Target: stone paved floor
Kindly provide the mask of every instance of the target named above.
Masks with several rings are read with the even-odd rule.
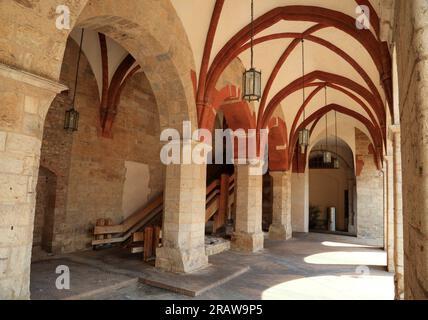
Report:
[[[222,265],[249,265],[250,270],[226,283],[205,292],[196,299],[313,299],[393,299],[393,275],[385,271],[386,253],[380,249],[359,245],[356,238],[324,234],[296,234],[291,241],[266,241],[264,251],[258,254],[250,255],[229,251],[210,258],[211,263]],[[98,281],[91,281],[101,288],[95,286],[92,296],[83,298],[98,299],[169,299],[178,300],[191,298],[135,282],[120,289],[121,282],[132,279],[133,273],[125,270],[128,266],[122,265],[120,270],[115,266],[101,268],[97,274]],[[43,280],[46,276],[41,277],[40,271],[43,261],[38,261],[33,269],[32,291],[34,299],[59,298],[51,295],[55,290],[43,290]],[[93,252],[69,256],[81,268],[87,268],[90,275],[98,265],[95,259],[92,263],[85,263]],[[73,294],[84,288],[84,270],[79,270],[71,281],[75,285]],[[102,290],[103,283],[98,279],[103,278],[105,272],[106,287],[114,290]],[[113,262],[112,258],[102,257],[103,265]],[[139,266],[140,260],[129,261],[129,266]]]

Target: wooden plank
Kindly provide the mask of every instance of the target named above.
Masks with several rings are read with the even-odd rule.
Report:
[[[215,214],[218,209],[218,203],[217,199],[213,199],[213,200],[208,206],[206,210],[205,222],[208,222],[211,217]]]
[[[123,227],[123,225],[115,225],[111,226],[96,226],[94,230],[94,234],[97,235],[111,234],[122,233],[124,232]]]
[[[162,205],[163,203],[163,194],[162,194],[156,198],[148,205],[142,209],[138,211],[125,220],[123,224],[124,226],[124,230],[126,231],[128,230],[140,221],[158,207]]]
[[[113,224],[113,220],[109,218],[110,219],[106,219],[106,226],[112,226]],[[110,234],[112,233],[108,234],[105,236],[107,239],[111,239],[112,238],[112,234]]]
[[[213,230],[214,234],[220,227],[222,227],[226,222],[228,210],[229,190],[229,175],[225,174],[223,174],[222,176],[221,174],[220,190],[220,194],[218,198],[218,212],[215,216]]]
[[[96,235],[105,234],[109,234],[122,233],[126,232],[136,224],[143,219],[159,206],[163,204],[163,194],[161,194],[145,207],[139,210],[135,213],[126,219],[122,224],[113,226],[99,226],[95,227],[94,234]]]
[[[134,232],[132,238],[132,242],[143,242],[144,240],[144,232]]]
[[[119,238],[103,239],[97,240],[93,240],[92,243],[93,246],[105,244],[110,244],[124,242],[122,241],[127,240],[122,237],[117,237]]]
[[[146,227],[144,230],[144,246],[143,257],[144,261],[148,261],[153,255],[153,227]]]
[[[134,254],[143,253],[144,251],[144,247],[142,246],[138,246],[140,247],[131,247],[129,248],[130,252],[130,253]]]
[[[96,225],[95,230],[100,227],[106,226],[105,225],[105,219],[99,219],[96,221]],[[104,239],[104,235],[97,235],[97,233],[95,233],[95,239],[98,240],[102,240]]]
[[[132,234],[136,232],[146,224],[158,214],[162,214],[162,207],[159,207],[141,221],[131,229],[125,234],[123,236],[111,238],[112,239],[94,240],[92,241],[92,245],[110,244],[123,242],[132,236]]]
[[[208,186],[206,191],[206,195],[208,195],[215,189],[220,185],[220,181],[218,180],[213,181],[209,186]]]
[[[158,247],[159,249],[160,244],[161,228],[159,226],[155,226],[157,227],[154,227],[153,242],[153,255],[156,256],[156,251]]]
[[[219,190],[215,190],[217,191],[211,193],[211,194],[207,196],[206,200],[206,204],[209,204],[212,200],[213,199],[221,192]]]

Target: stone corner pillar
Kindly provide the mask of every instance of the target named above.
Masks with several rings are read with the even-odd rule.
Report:
[[[166,176],[164,196],[164,210],[162,239],[163,247],[157,249],[156,256],[156,267],[165,271],[179,273],[189,273],[203,268],[208,265],[208,258],[205,252],[205,217],[206,195],[206,164],[171,164],[166,166]]]
[[[393,155],[385,155],[385,164],[386,170],[384,170],[384,189],[386,205],[385,206],[385,226],[384,230],[385,236],[385,250],[387,253],[387,268],[388,272],[395,273],[395,265],[394,261],[395,251],[395,243],[394,210],[394,189],[393,182],[394,178]]]
[[[0,63],[0,80],[1,84],[0,97],[1,104],[0,109],[0,299],[30,299],[30,274],[36,194],[36,187],[40,161],[41,143],[45,117],[50,105],[57,94],[67,88],[60,84],[48,79]]]
[[[273,240],[287,240],[292,237],[291,214],[291,172],[269,172],[273,179],[273,212],[272,210],[273,218],[269,231],[269,238]]]
[[[394,196],[394,240],[394,266],[395,272],[394,276],[395,288],[395,300],[404,300],[404,255],[403,248],[404,244],[403,231],[403,214],[402,191],[402,176],[401,153],[401,132],[400,125],[390,126],[393,133],[393,165],[394,177],[393,181],[394,187],[393,186]]]
[[[262,210],[263,168],[263,161],[252,164],[236,164],[236,212],[235,231],[232,237],[232,242],[231,246],[233,250],[253,253],[262,250],[264,246],[264,235],[262,231]]]
[[[305,170],[305,173],[291,173],[291,181],[292,186],[291,191],[291,215],[292,229],[294,232],[309,233],[309,170]]]

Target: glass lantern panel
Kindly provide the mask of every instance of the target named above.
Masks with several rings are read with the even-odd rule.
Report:
[[[250,71],[247,71],[245,74],[245,95],[248,96],[252,95],[254,91],[254,73]]]
[[[254,87],[254,95],[258,97],[261,97],[261,73],[254,70],[254,82],[255,80]]]
[[[329,152],[324,152],[323,157],[324,163],[331,163],[332,159],[331,157],[331,153]]]

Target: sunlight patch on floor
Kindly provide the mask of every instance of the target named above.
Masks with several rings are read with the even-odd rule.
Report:
[[[262,294],[262,300],[356,300],[393,300],[394,285],[392,276],[341,275],[343,276],[320,276],[303,278],[282,283],[265,290]]]
[[[361,245],[348,243],[344,243],[328,241],[325,241],[321,243],[323,246],[332,247],[341,247],[358,248],[373,248],[373,247],[365,245]]]
[[[337,252],[327,252],[315,254],[309,256],[303,259],[305,262],[310,264],[333,265],[353,265],[376,266],[386,266],[386,254],[383,252],[345,252],[339,251]]]

